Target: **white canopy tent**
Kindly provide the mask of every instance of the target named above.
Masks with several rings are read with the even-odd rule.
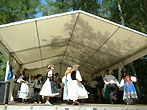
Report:
[[[40,73],[42,74],[46,74],[45,70],[49,64],[54,64],[56,72],[64,74],[65,70],[67,66],[71,66],[74,64],[80,64],[80,70],[83,76],[93,76],[98,73],[107,68],[113,69],[118,68],[122,60],[126,64],[131,62],[147,54],[147,35],[143,33],[134,30],[126,27],[107,20],[91,14],[87,13],[83,11],[73,11],[70,12],[48,16],[27,20],[12,23],[8,24],[0,25],[0,50],[4,55],[13,57],[18,63],[18,64],[30,69],[31,74],[36,74]]]

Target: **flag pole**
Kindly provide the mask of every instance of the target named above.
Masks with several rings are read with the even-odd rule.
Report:
[[[14,102],[14,100],[12,94],[13,93],[14,85],[13,76],[10,80],[6,80],[10,83],[9,96],[9,97],[8,101],[12,103]],[[10,70],[10,65],[12,65],[12,56],[13,56],[11,52],[10,51],[9,58],[9,68]]]

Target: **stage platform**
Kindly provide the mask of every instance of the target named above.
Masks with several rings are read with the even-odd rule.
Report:
[[[115,104],[82,104],[78,106],[79,105],[68,105],[64,104],[54,105],[48,106],[50,105],[40,104],[22,104],[18,103],[16,104],[4,105],[0,105],[0,110],[147,110],[147,105],[131,105]]]

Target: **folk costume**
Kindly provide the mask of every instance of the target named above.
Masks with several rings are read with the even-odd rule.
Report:
[[[105,99],[110,101],[111,104],[112,102],[112,104],[117,102],[117,97],[119,84],[118,80],[114,77],[116,76],[110,75],[106,75],[103,80],[104,80],[105,86]]]
[[[51,78],[53,74],[52,70],[50,70],[47,75],[47,79],[42,87],[41,92],[40,90],[40,95],[45,96],[47,96],[54,97],[54,96],[59,94],[60,93],[56,93],[52,91],[51,85],[50,76]]]
[[[79,71],[77,69],[76,71],[72,71],[71,75],[70,73],[71,79],[69,83],[69,87],[67,88],[69,88],[68,93],[68,97],[71,101],[72,99],[74,103],[72,104],[78,104],[80,103],[76,100],[80,99],[84,99],[88,98],[88,94],[85,88],[81,82],[82,80],[82,78]]]
[[[72,79],[71,78],[71,73],[66,74],[62,79],[62,83],[64,84],[63,96],[63,100],[68,100],[69,102],[69,96],[68,98],[69,91],[71,86],[70,83]]]
[[[20,83],[21,83],[20,91],[18,91],[19,98],[25,99],[25,100],[29,98],[29,85],[28,78],[29,80],[28,76],[24,75],[22,75],[18,78],[17,82]]]
[[[134,85],[134,84],[132,83],[137,81],[136,77],[132,76],[128,76],[124,77],[121,81],[120,85],[121,87],[124,86],[124,89],[123,100],[126,101],[127,104],[133,104],[133,100],[138,99],[137,93]]]
[[[40,93],[42,85],[42,81],[37,79],[35,80],[34,89],[34,93],[35,99],[34,97],[35,101],[35,102],[40,103],[41,103],[41,97],[39,93]]]

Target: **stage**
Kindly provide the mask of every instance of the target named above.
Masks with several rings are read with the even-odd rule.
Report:
[[[52,105],[51,106],[43,104],[25,104],[17,103],[17,104],[1,105],[0,106],[0,110],[147,110],[147,105],[132,105],[116,104],[83,104],[82,102],[82,104],[78,106],[79,105],[68,105],[64,104]]]

